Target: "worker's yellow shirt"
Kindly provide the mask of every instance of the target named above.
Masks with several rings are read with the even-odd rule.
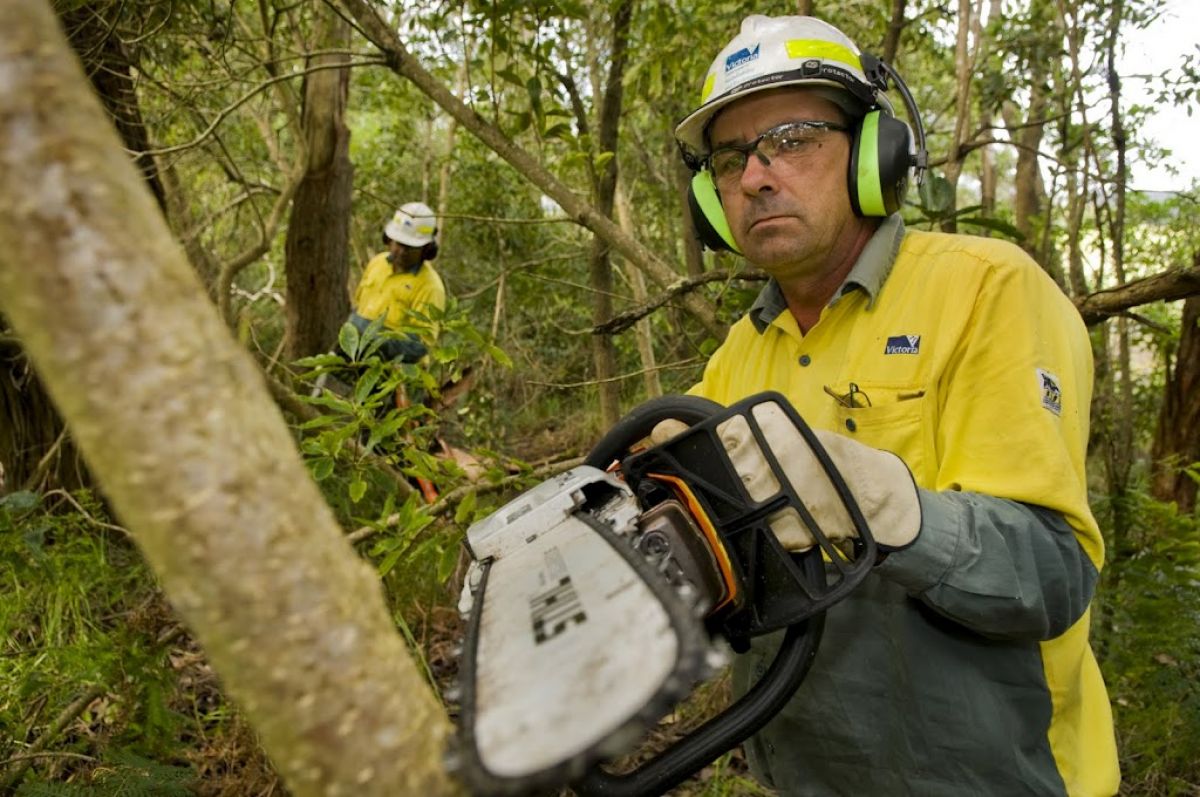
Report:
[[[377,255],[368,262],[356,291],[354,299],[356,312],[370,321],[384,315],[384,324],[387,328],[395,330],[412,324],[411,311],[426,315],[430,306],[444,311],[446,300],[445,289],[441,278],[431,264],[426,262],[414,273],[394,272],[385,252]]]
[[[761,735],[751,754],[784,793],[820,793],[819,774],[831,771],[846,788],[904,790],[886,793],[1004,794],[1006,781],[1044,784],[1022,794],[1115,795],[1119,778],[1110,706],[1088,639],[1090,594],[1103,559],[1103,540],[1088,505],[1085,463],[1093,373],[1089,339],[1078,312],[1048,276],[1019,248],[999,240],[904,230],[895,217],[871,239],[877,285],[849,285],[803,335],[774,283],[729,333],[692,392],[727,405],[764,390],[781,391],[813,428],[828,430],[897,454],[909,465],[921,490],[924,524],[914,548],[891,554],[860,591],[832,609],[814,672],[792,703],[794,721],[782,715]],[[870,774],[804,745],[857,750],[879,770]],[[973,493],[1053,510],[1048,514],[1013,504],[971,499]],[[1064,517],[1041,524],[1027,517]],[[860,738],[874,724],[873,741]]]

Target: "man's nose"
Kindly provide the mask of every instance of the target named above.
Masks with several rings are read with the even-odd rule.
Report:
[[[758,194],[764,191],[773,191],[777,177],[773,172],[773,165],[767,157],[755,150],[749,154],[742,172],[740,183],[742,190],[749,194]]]

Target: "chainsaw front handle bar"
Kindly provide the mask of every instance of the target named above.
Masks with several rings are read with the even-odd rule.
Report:
[[[586,465],[606,470],[616,461],[623,459],[629,452],[630,447],[647,437],[658,423],[673,419],[692,425],[702,422],[724,409],[719,403],[699,396],[683,395],[668,395],[649,400],[633,409],[613,426],[597,443],[584,461]]]

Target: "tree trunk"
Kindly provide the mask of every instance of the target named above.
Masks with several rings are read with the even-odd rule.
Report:
[[[672,157],[670,161],[674,164],[672,173],[675,178],[681,203],[682,239],[682,258],[685,264],[685,271],[688,277],[700,277],[704,272],[703,252],[687,198],[693,174],[683,162],[681,158]]]
[[[66,434],[62,420],[19,346],[14,342],[0,346],[0,495],[16,490],[27,489],[42,491],[55,488],[73,489],[91,485],[91,480],[70,437]]]
[[[964,150],[971,113],[970,102],[970,85],[974,58],[970,47],[971,33],[976,32],[975,40],[978,45],[978,11],[973,11],[970,0],[958,0],[958,27],[955,52],[956,80],[955,120],[953,137],[950,143],[947,160],[943,170],[944,175],[952,190],[952,197],[956,196],[958,182],[962,171],[965,154]],[[942,222],[941,227],[944,232],[957,232],[955,217],[951,216]],[[950,210],[957,208],[957,200],[953,198]]]
[[[1191,513],[1196,509],[1197,483],[1184,469],[1196,467],[1200,461],[1200,384],[1200,297],[1191,297],[1184,302],[1180,338],[1173,367],[1168,363],[1163,405],[1158,421],[1151,454],[1152,462],[1151,492],[1158,500],[1175,502],[1181,513]]]
[[[296,452],[292,437],[265,389],[261,374],[219,319],[87,85],[47,4],[28,0],[0,0],[0,75],[0,204],[0,310],[9,318],[123,524],[131,531],[169,598],[198,638],[231,696],[239,702],[291,791],[297,795],[457,793],[440,762],[450,725],[391,623],[375,573],[354,554]],[[124,381],[121,391],[113,390],[114,374]]]
[[[906,23],[905,19],[906,11],[906,0],[892,0],[891,9],[887,31],[880,55],[881,59],[890,65],[894,65],[899,51],[901,38]]]
[[[656,362],[650,321],[648,317],[640,320],[635,324],[634,331],[642,367],[646,398],[660,397],[663,392]],[[616,208],[618,221],[623,230],[632,235],[634,226],[627,196],[622,189],[622,184],[618,182],[616,193]],[[641,272],[634,268],[626,266],[625,272],[636,304],[640,305],[648,299],[644,276]]]
[[[614,153],[598,176],[595,199],[597,210],[608,219],[612,219],[616,191],[620,116],[623,102],[623,77],[628,51],[628,37],[633,8],[633,0],[622,0],[613,11],[611,58],[601,103],[598,139],[599,153]],[[616,379],[616,353],[612,337],[605,335],[592,335],[592,344],[602,428],[611,428],[620,418],[620,387]],[[613,313],[613,276],[608,241],[594,234],[589,257],[589,283],[594,293],[593,320],[597,325],[611,318]]]
[[[306,170],[293,198],[286,240],[286,330],[289,358],[295,359],[329,350],[350,310],[347,290],[353,168],[349,158],[349,131],[344,120],[348,95],[350,69],[319,70],[306,76],[302,128],[308,155]],[[318,16],[315,36],[319,50],[345,50],[349,44],[349,24],[321,3],[312,4]],[[349,62],[349,56],[343,52],[310,57],[309,66]]]
[[[118,32],[123,4],[90,1],[79,4],[54,3],[60,10],[60,19],[73,49],[81,60],[93,87],[127,149],[135,154],[135,162],[161,210],[166,212],[166,195],[153,157],[146,154],[151,148],[147,131],[142,117],[133,74],[135,65]]]

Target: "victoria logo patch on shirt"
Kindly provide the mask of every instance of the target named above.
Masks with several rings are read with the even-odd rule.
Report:
[[[1062,390],[1057,376],[1038,367],[1036,370],[1042,406],[1056,415],[1061,416],[1062,408]]]
[[[919,354],[919,351],[921,339],[921,335],[901,335],[897,336],[890,336],[887,340],[884,353],[886,355],[901,354]]]

